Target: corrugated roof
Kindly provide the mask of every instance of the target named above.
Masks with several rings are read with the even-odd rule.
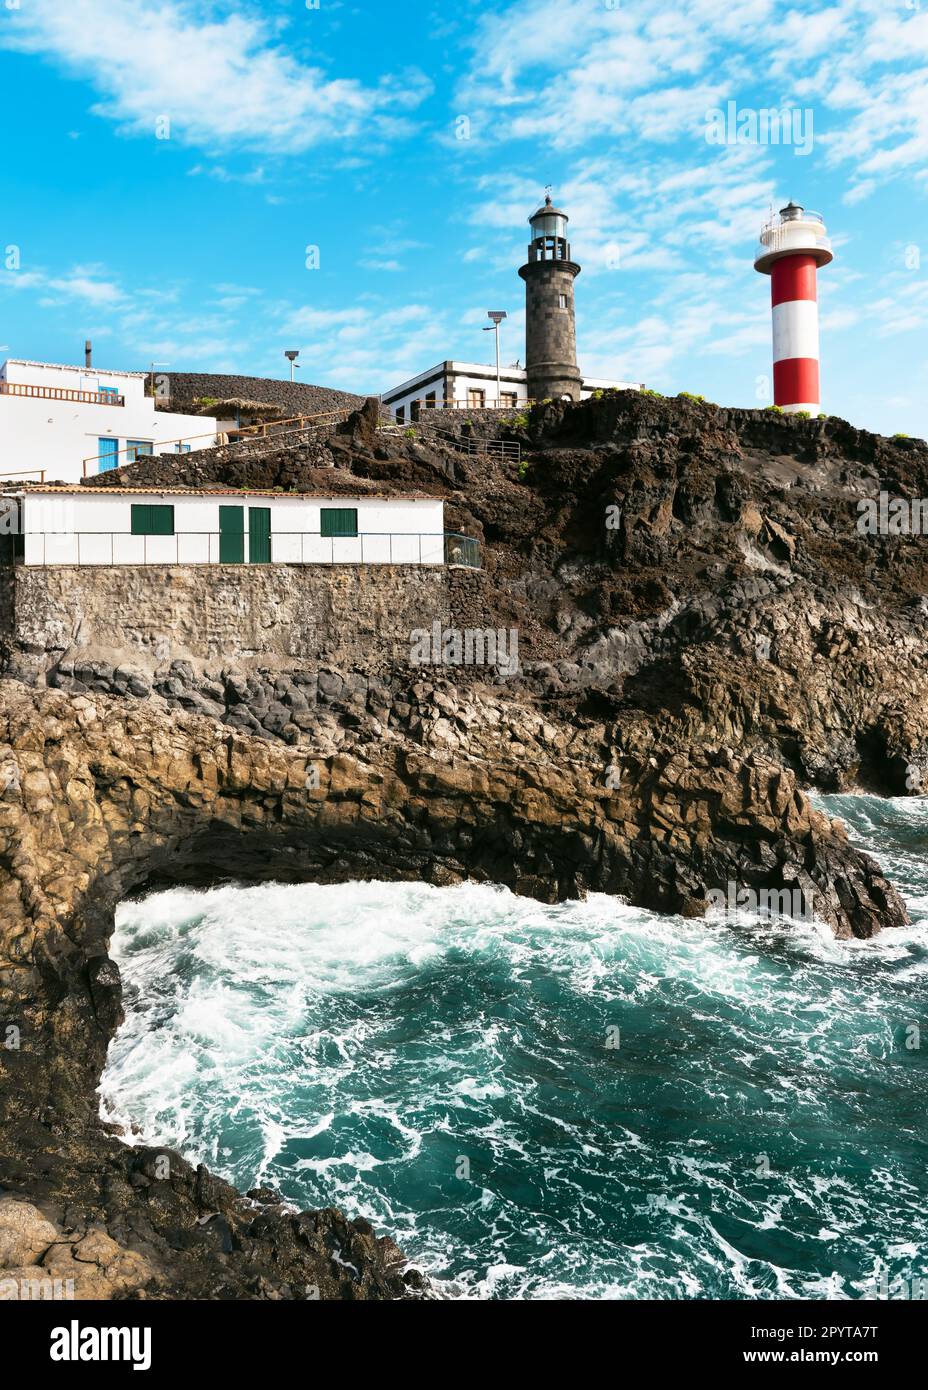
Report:
[[[248,497],[262,497],[280,500],[329,500],[442,501],[441,497],[420,493],[405,493],[365,492],[342,494],[330,492],[311,492],[299,493],[270,490],[247,490],[227,488],[138,487],[134,486],[94,487],[77,484],[65,484],[55,485],[37,484],[26,487],[9,486],[0,490],[0,495],[25,496],[43,494],[70,494],[98,498],[117,498],[126,495],[167,496],[234,496],[244,499]]]

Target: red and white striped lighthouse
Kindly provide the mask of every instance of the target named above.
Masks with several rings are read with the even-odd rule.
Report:
[[[818,267],[830,263],[833,255],[822,217],[791,202],[763,227],[754,264],[757,271],[770,275],[773,331],[774,403],[788,413],[806,411],[814,417],[820,413],[819,338],[816,277]]]

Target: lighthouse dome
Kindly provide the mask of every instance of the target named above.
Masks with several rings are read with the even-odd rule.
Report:
[[[564,211],[553,205],[549,195],[542,206],[528,219],[532,228],[534,237],[555,237],[566,241],[568,216]]]
[[[562,218],[566,221],[569,220],[568,215],[562,210],[553,205],[550,196],[546,196],[544,205],[538,208],[536,212],[529,218],[529,222],[533,222],[538,218],[542,216],[554,216]]]

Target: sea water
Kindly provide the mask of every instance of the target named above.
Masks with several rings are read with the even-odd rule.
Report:
[[[694,921],[648,913],[605,895],[548,907],[495,887],[379,883],[178,889],[121,905],[111,950],[123,973],[127,1019],[113,1041],[101,1087],[102,1112],[138,1141],[175,1147],[244,1188],[270,1184],[297,1207],[338,1206],[391,1235],[446,1296],[485,1298],[860,1298],[878,1289],[899,1296],[928,1275],[928,812],[923,800],[833,796],[818,803],[846,821],[855,844],[874,852],[907,899],[915,924],[866,942],[837,942],[827,928],[737,916]]]

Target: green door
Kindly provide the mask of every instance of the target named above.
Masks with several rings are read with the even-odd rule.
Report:
[[[244,563],[244,506],[219,506],[220,541],[219,552],[220,563],[231,563],[240,564]]]
[[[249,562],[253,564],[271,563],[271,513],[269,507],[249,507]]]

